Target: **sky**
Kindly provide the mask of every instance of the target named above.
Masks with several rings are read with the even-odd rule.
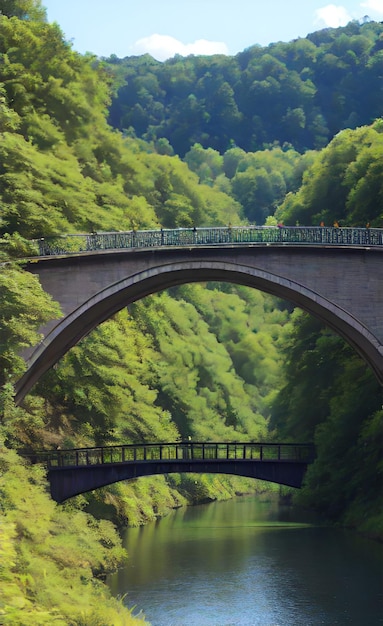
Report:
[[[221,54],[234,55],[250,46],[257,44],[264,46],[277,41],[287,42],[323,28],[343,26],[352,20],[362,20],[366,16],[377,21],[383,21],[383,0],[344,0],[334,4],[321,0],[107,0],[41,0],[46,9],[49,22],[57,22],[75,50],[81,53],[89,52],[105,57],[114,54],[121,58],[148,53],[158,60],[163,61],[177,54],[184,56],[191,54],[201,55]]]

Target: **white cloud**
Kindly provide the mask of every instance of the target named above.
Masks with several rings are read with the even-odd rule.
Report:
[[[223,42],[217,42],[201,39],[189,44],[185,44],[178,40],[170,36],[164,35],[154,34],[150,36],[143,38],[135,42],[131,49],[133,54],[139,55],[148,53],[156,59],[162,61],[170,58],[177,54],[183,56],[187,56],[191,54],[200,55],[204,55],[223,54],[228,55],[228,46]]]
[[[321,27],[332,27],[334,28],[346,25],[350,21],[352,20],[352,16],[348,12],[346,8],[342,6],[337,6],[333,4],[329,4],[315,11],[315,22],[316,26]],[[367,0],[370,2],[377,2],[380,0]]]
[[[383,15],[383,0],[368,0],[366,1],[361,3],[361,7],[362,7],[368,11],[371,12],[371,11],[375,13],[379,16]]]

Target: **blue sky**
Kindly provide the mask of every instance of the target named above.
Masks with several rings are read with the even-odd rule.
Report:
[[[185,56],[189,54],[207,54],[222,53],[232,55],[254,44],[266,45],[276,41],[289,41],[328,26],[335,27],[344,25],[352,19],[360,20],[367,15],[373,20],[383,21],[383,0],[345,0],[338,3],[328,3],[324,0],[108,0],[42,0],[47,10],[48,20],[59,24],[67,40],[72,42],[74,49],[82,53],[91,52],[99,56],[108,56],[112,54],[122,57],[148,52],[161,61],[178,54]]]

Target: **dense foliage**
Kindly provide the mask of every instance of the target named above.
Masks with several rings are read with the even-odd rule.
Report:
[[[63,232],[89,231],[94,229],[117,230],[141,227],[190,225],[213,221],[220,222],[237,215],[240,206],[217,189],[214,193],[210,188],[197,188],[197,178],[177,158],[159,157],[148,144],[123,138],[108,127],[105,116],[109,100],[109,78],[102,65],[95,66],[95,59],[91,55],[80,56],[64,41],[59,27],[42,21],[28,21],[0,16],[0,130],[1,134],[0,153],[0,232],[17,233],[30,238]]]
[[[142,624],[108,594],[101,580],[124,556],[117,534],[107,519],[123,524],[141,524],[183,504],[230,497],[236,493],[265,488],[245,479],[215,476],[160,476],[115,484],[59,507],[51,503],[42,467],[31,467],[14,452],[19,448],[86,446],[119,442],[173,441],[188,437],[206,440],[315,439],[319,451],[301,498],[330,518],[380,536],[381,429],[381,392],[365,365],[336,337],[288,305],[259,292],[228,284],[184,285],[133,304],[93,331],[40,380],[21,408],[14,405],[12,384],[23,370],[20,352],[39,341],[38,328],[60,311],[18,260],[34,251],[28,239],[69,232],[256,222],[316,223],[320,220],[382,226],[382,124],[378,89],[381,25],[371,23],[315,33],[305,40],[249,49],[236,57],[180,58],[161,64],[146,56],[134,59],[104,61],[74,52],[56,24],[48,24],[40,0],[0,0],[0,621],[5,624]],[[107,122],[108,110],[122,131],[112,129]],[[110,107],[115,80],[122,88]]]
[[[183,155],[196,143],[223,153],[236,145],[246,151],[257,151],[276,142],[281,145],[289,144],[299,151],[322,148],[339,130],[368,124],[383,113],[380,91],[377,87],[382,76],[383,46],[383,24],[371,22],[362,24],[350,22],[346,27],[326,29],[288,43],[278,42],[265,47],[253,46],[233,57],[218,55],[211,57],[175,57],[161,64],[148,55],[119,59],[113,56],[107,60],[117,77],[118,90],[110,108],[110,121],[113,126],[152,141],[162,142],[166,140],[177,154]]]
[[[335,221],[344,226],[364,226],[368,223],[372,226],[383,227],[383,126],[382,119],[378,119],[372,126],[359,128],[353,131],[345,130],[338,134],[315,158],[314,163],[303,173],[303,182],[297,193],[288,193],[275,215],[289,224],[299,221],[318,225],[322,221],[331,225]]]
[[[91,515],[84,512],[79,505],[58,507],[46,493],[46,479],[41,467],[26,467],[15,452],[4,446],[2,431],[0,437],[1,502],[0,533],[0,620],[2,624],[27,625],[33,626],[54,623],[62,626],[97,625],[124,626],[147,623],[142,619],[134,619],[118,601],[112,598],[99,578],[115,568],[124,556],[119,537],[111,522],[104,520],[96,521]]]
[[[317,459],[307,472],[305,486],[297,497],[300,502],[321,513],[328,519],[358,528],[373,537],[383,539],[383,468],[382,393],[381,388],[368,367],[343,341],[306,314],[296,311],[292,318],[292,332],[283,349],[286,355],[286,380],[273,405],[270,425],[286,440],[299,440],[316,441]]]

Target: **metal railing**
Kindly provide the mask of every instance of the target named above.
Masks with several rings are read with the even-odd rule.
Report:
[[[123,249],[173,247],[179,247],[254,244],[266,245],[279,244],[342,246],[383,246],[383,228],[317,227],[298,226],[294,227],[278,226],[273,227],[265,226],[231,226],[227,227],[191,228],[147,230],[142,231],[134,230],[123,232],[96,232],[84,234],[63,235],[43,238],[33,240],[39,256],[46,256]]]
[[[136,462],[171,461],[252,461],[275,461],[284,462],[289,461],[307,463],[313,462],[315,455],[315,449],[313,444],[299,443],[243,443],[181,442],[175,443],[141,444],[118,445],[103,447],[96,447],[47,451],[19,451],[23,456],[28,457],[33,463],[40,462],[45,464],[51,469],[58,468]]]

